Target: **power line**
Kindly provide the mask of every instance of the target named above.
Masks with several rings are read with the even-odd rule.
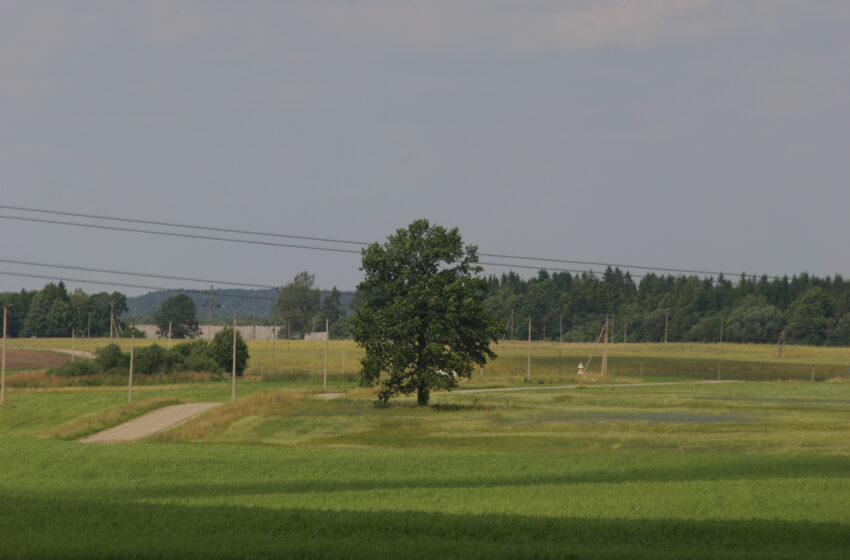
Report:
[[[0,219],[9,219],[30,222],[54,224],[90,228],[103,230],[120,231],[184,238],[201,239],[237,243],[294,248],[361,255],[361,251],[355,250],[327,247],[298,245],[265,241],[241,239],[172,232],[167,232],[134,228],[127,228],[94,224],[88,224],[36,218],[31,218],[16,216],[0,215]]]
[[[7,219],[39,223],[44,223],[91,228],[103,230],[120,231],[176,237],[261,245],[326,251],[351,254],[362,254],[358,250],[301,245],[265,241],[229,238],[196,234],[169,232],[93,224],[88,224],[38,218],[32,218],[16,216],[0,215],[0,219]],[[544,269],[548,270],[579,273],[588,272],[599,275],[603,273],[592,271],[582,271],[559,268],[524,265],[509,263],[478,262],[480,265],[539,270]]]
[[[118,282],[111,281],[107,282],[88,279],[71,278],[65,277],[41,275],[3,271],[0,271],[0,275],[19,277],[64,281],[87,284],[143,289],[156,291],[175,292],[196,293],[203,294],[208,292],[207,290],[185,289],[179,289]],[[247,299],[269,301],[275,301],[275,298],[271,298],[258,296],[253,296],[242,294],[222,294],[218,297],[229,297],[243,299]]]
[[[14,210],[48,214],[70,216],[122,222],[185,228],[190,229],[254,235],[315,241],[360,245],[370,245],[366,242],[316,237],[275,233],[196,225],[130,218],[122,218],[90,214],[38,209],[6,205],[0,205],[0,208]]]
[[[94,219],[211,231],[335,243],[366,246],[371,243],[361,241],[276,233],[186,224],[131,218],[122,218],[91,214],[39,209],[1,204],[0,208],[21,211],[57,215],[80,217]],[[575,260],[547,257],[538,257],[482,252],[478,252],[478,256],[541,262],[610,267],[616,268],[717,276],[736,276],[737,274],[728,272],[666,267]],[[273,243],[206,236],[124,228],[114,228],[119,231],[165,235],[241,243],[248,243],[306,249],[359,254],[359,251],[334,248]],[[97,225],[0,215],[0,218],[104,229],[113,228]],[[536,267],[495,263],[487,263],[493,266],[512,266],[519,268],[540,269],[545,267]],[[550,268],[546,270],[562,270],[568,272],[580,272],[575,270]],[[758,275],[773,279],[781,278],[774,275]]]
[[[72,270],[113,274],[128,276],[132,276],[196,282],[208,284],[239,286],[243,287],[265,289],[278,289],[279,286],[228,281],[204,279],[180,276],[163,275],[146,273],[121,271],[88,267],[64,265],[42,263],[0,258],[0,262],[12,264]]]

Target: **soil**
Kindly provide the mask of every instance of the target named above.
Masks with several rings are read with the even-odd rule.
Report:
[[[44,369],[61,365],[69,361],[70,356],[52,352],[45,352],[29,350],[24,350],[6,349],[6,365],[7,371],[12,370],[31,369]]]

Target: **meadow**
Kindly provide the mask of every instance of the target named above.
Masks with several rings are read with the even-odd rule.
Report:
[[[352,370],[331,369],[328,390],[347,393],[341,399],[320,399],[322,343],[292,342],[284,363],[264,377],[259,367],[238,384],[239,399],[230,403],[227,381],[143,385],[136,388],[134,406],[126,405],[126,387],[11,388],[7,406],[0,408],[0,558],[99,558],[458,557],[481,558],[850,558],[850,385],[840,373],[848,350],[794,348],[779,361],[768,347],[727,347],[720,357],[717,345],[634,345],[611,353],[611,377],[588,376],[571,390],[546,386],[576,382],[574,371],[558,371],[558,358],[585,356],[590,345],[535,348],[531,383],[525,383],[524,343],[500,345],[501,357],[466,386],[516,386],[533,390],[481,393],[435,393],[431,407],[416,407],[410,398],[376,408],[370,389],[360,389],[352,378],[357,352],[346,347]],[[226,403],[194,420],[134,444],[79,444],[71,439],[165,404],[195,401]],[[732,378],[737,364],[750,376],[777,362],[789,368],[776,374],[788,380],[715,384],[641,385],[641,381],[700,379],[698,366],[682,372],[676,366],[721,360]],[[836,370],[828,383],[806,380],[812,363],[821,371]],[[643,365],[644,378],[629,369]],[[787,373],[802,369],[800,381]]]

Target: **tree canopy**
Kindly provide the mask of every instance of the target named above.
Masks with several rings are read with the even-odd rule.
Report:
[[[314,287],[315,276],[305,271],[296,275],[291,282],[280,288],[277,299],[274,304],[272,311],[275,321],[282,324],[288,321],[292,332],[302,334],[306,332],[318,309],[320,297],[320,291]]]
[[[458,379],[471,376],[475,364],[481,365],[496,356],[490,347],[499,331],[496,321],[485,308],[486,281],[476,276],[480,269],[475,245],[464,246],[457,228],[447,229],[418,219],[404,229],[400,229],[383,244],[374,243],[363,250],[362,267],[366,278],[357,286],[362,298],[351,320],[351,331],[355,341],[365,350],[361,373],[363,385],[380,384],[379,398],[383,403],[395,395],[416,393],[419,405],[428,405],[431,390],[450,389],[457,385]]]
[[[168,337],[170,324],[172,338],[197,338],[201,332],[197,318],[197,309],[193,300],[185,294],[178,294],[165,299],[154,317],[159,337]]]

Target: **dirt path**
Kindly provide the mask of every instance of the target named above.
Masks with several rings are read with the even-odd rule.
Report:
[[[59,353],[73,356],[91,359],[95,358],[95,354],[85,351],[81,350],[59,349],[51,349],[51,351]]]
[[[191,403],[164,407],[153,411],[140,417],[79,440],[84,443],[107,443],[134,440],[154,434],[186,421],[209,409],[220,405],[220,403]]]
[[[581,385],[577,384],[567,385],[551,386],[515,387],[480,389],[453,390],[452,393],[479,393],[492,392],[515,391],[541,390],[562,389],[575,389],[581,387],[593,388],[594,387],[639,387],[656,386],[679,385],[710,384],[736,383],[741,381],[731,380],[708,380],[704,381],[661,382],[639,383],[630,384],[628,383],[612,384],[585,384]]]

